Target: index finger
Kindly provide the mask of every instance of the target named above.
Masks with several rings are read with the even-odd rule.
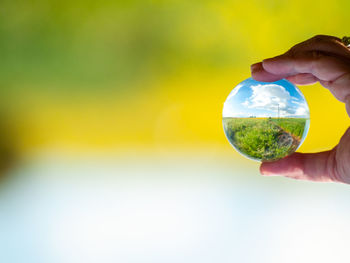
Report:
[[[350,60],[350,51],[348,47],[338,38],[333,36],[321,35],[317,35],[313,37],[292,47],[287,53],[296,53],[306,51],[318,51],[341,58],[345,59]]]
[[[273,81],[282,78],[287,78],[301,74],[311,74],[333,93],[337,99],[343,102],[345,101],[346,97],[350,95],[350,77],[349,79],[350,71],[350,64],[337,57],[330,56],[318,51],[308,51],[295,54],[286,53],[276,57],[264,60],[259,69],[252,69],[252,78],[262,81],[272,81],[273,77],[276,77]]]
[[[285,54],[272,58],[263,60],[262,65],[265,70],[270,73],[276,75],[287,77],[295,75],[302,73],[307,73],[311,74],[320,80],[325,81],[334,81],[343,74],[350,71],[350,65],[346,63],[342,60],[336,57],[325,55],[324,53],[316,51],[306,51],[293,55]]]
[[[323,54],[328,56],[335,57],[348,63],[350,63],[350,50],[347,46],[343,44],[340,38],[332,36],[324,35],[317,35],[307,40],[297,44],[290,49],[283,55],[292,57],[296,56],[301,53],[304,54]],[[275,72],[270,72],[265,70],[261,62],[252,65],[252,77],[257,80],[262,81],[271,82],[276,81],[282,78],[286,78],[291,81],[295,84],[300,85],[305,85],[312,84],[320,80],[315,76],[309,73],[301,73],[293,75],[286,76],[286,74],[280,75]]]

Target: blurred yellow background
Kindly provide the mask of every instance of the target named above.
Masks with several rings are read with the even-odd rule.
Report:
[[[328,34],[341,37],[349,33],[347,24],[349,1],[339,0],[321,4],[317,1],[294,0],[288,1],[249,0],[245,1],[189,1],[181,0],[159,1],[68,1],[62,0],[48,1],[2,0],[1,4],[0,29],[0,77],[3,130],[11,135],[4,136],[6,143],[20,155],[43,149],[55,149],[76,153],[91,150],[123,151],[127,150],[166,151],[207,148],[229,153],[233,150],[227,141],[222,130],[221,117],[223,102],[233,87],[250,75],[250,65],[263,59],[280,54],[295,44],[318,34]],[[309,134],[300,151],[311,152],[330,148],[336,144],[349,124],[344,105],[333,98],[327,90],[318,85],[301,88],[309,104],[311,113],[311,126]]]

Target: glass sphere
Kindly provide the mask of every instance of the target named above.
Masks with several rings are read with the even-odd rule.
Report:
[[[259,161],[272,161],[280,159],[289,155],[296,151],[302,144],[308,132],[310,124],[310,119],[309,108],[303,95],[299,89],[290,82],[284,79],[274,82],[261,82],[248,78],[236,86],[231,92],[224,103],[223,112],[223,126],[225,134],[230,143],[236,150],[247,158]]]

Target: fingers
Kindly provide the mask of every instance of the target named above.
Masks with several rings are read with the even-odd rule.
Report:
[[[331,150],[333,151],[329,151],[318,153],[309,154],[295,153],[283,159],[273,162],[264,162],[261,164],[260,171],[262,175],[271,176],[275,176],[279,175],[296,179],[308,180],[322,182],[340,181],[340,177],[336,174],[337,172],[334,167],[335,167],[335,150]]]
[[[324,87],[328,88],[333,95],[340,101],[346,103],[347,99],[350,95],[350,71],[348,71],[336,79],[332,81],[324,81],[320,80],[320,82]]]
[[[316,83],[318,81],[319,81],[316,77],[311,74],[307,73],[301,73],[299,74],[287,77],[285,78],[288,80],[297,85],[308,85]]]
[[[350,117],[350,49],[343,44],[339,38],[328,36],[317,36],[293,47],[284,54],[273,58],[267,59],[260,63],[254,64],[251,69],[253,78],[259,81],[265,81],[270,82],[285,78],[298,85],[306,85],[319,81],[324,87],[328,88],[337,99],[346,103],[346,108]],[[325,182],[334,181],[339,182],[350,183],[350,176],[349,172],[350,166],[350,128],[342,138],[338,146],[332,150],[319,153],[307,154],[295,153],[283,159],[273,162],[266,162],[262,163],[260,170],[263,175],[280,175],[291,178]]]
[[[340,101],[345,102],[346,98],[350,96],[350,49],[343,44],[339,38],[331,36],[319,35],[296,45],[284,54],[273,58],[267,59],[260,63],[254,64],[251,69],[253,78],[259,81],[270,82],[285,78],[298,85],[305,85],[312,84],[318,81],[325,87],[329,89],[334,96]]]
[[[258,64],[252,68],[252,77],[257,80],[262,81],[274,81],[282,78],[286,78],[290,79],[298,84],[308,84],[313,83],[318,80],[333,93],[338,100],[344,102],[346,97],[350,95],[350,63],[347,63],[343,60],[336,57],[326,55],[321,52],[313,51],[306,51],[293,55],[293,56],[287,53],[276,57],[264,60],[261,65]],[[310,75],[314,76],[313,79]]]
[[[266,82],[273,82],[281,79],[285,77],[287,79],[293,83],[297,85],[306,85],[313,84],[319,80],[316,77],[311,74],[307,73],[302,73],[295,75],[286,77],[283,75],[278,75],[272,74],[265,70],[264,69],[262,65],[262,62],[254,64],[251,67],[252,75],[255,80]]]
[[[318,51],[322,52],[339,57],[350,60],[350,52],[349,48],[342,43],[341,39],[333,36],[319,35],[318,35],[296,45],[290,49],[287,53],[292,53],[294,54],[299,52],[308,51]]]
[[[299,153],[295,153],[287,157],[277,161],[271,162],[265,162],[261,164],[260,171],[263,175],[272,176],[276,176],[278,175],[296,179],[324,182],[340,182],[350,184],[350,128],[349,128],[342,137],[338,145],[333,150],[317,153],[311,153],[305,154]]]
[[[285,77],[283,75],[279,75],[273,74],[267,71],[263,68],[262,62],[254,64],[251,67],[252,77],[256,80],[264,82],[273,82],[281,79]]]
[[[286,77],[296,75],[300,73],[307,73],[311,74],[320,80],[327,81],[334,81],[342,75],[350,71],[350,65],[339,59],[335,57],[329,56],[317,51],[307,51],[291,56],[286,54],[272,58],[264,60],[262,63],[264,70],[272,74]]]

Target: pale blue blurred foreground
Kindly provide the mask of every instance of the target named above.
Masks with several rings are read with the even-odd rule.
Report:
[[[258,164],[251,161],[251,170],[242,170],[248,165],[232,162],[230,158],[206,157],[200,156],[152,156],[148,159],[129,156],[124,158],[88,158],[72,161],[56,156],[38,158],[14,170],[0,187],[0,261],[14,263],[69,262],[118,262],[122,263],[151,262],[190,262],[348,262],[348,246],[350,242],[350,186],[331,184],[315,184],[282,178],[268,178],[257,175]]]

